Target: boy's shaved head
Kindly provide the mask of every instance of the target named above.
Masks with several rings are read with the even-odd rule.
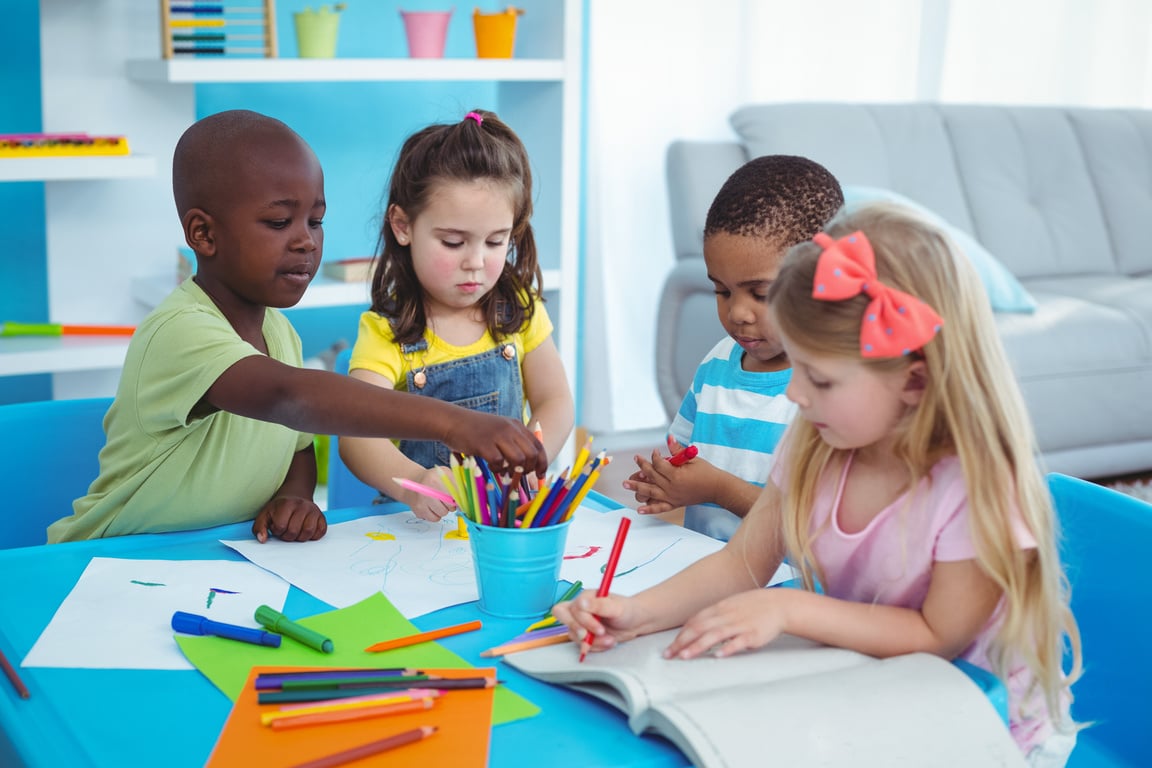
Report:
[[[181,219],[190,208],[212,209],[226,201],[232,180],[241,168],[267,148],[283,146],[284,139],[289,137],[303,146],[308,146],[300,136],[282,121],[248,110],[230,110],[211,115],[200,120],[187,129],[178,142],[173,156],[173,192],[178,213]]]
[[[752,160],[739,168],[728,178],[717,194],[707,214],[704,232],[705,239],[720,232],[769,240],[783,249],[810,239],[821,230],[844,203],[842,191],[837,179],[820,164],[803,157],[787,155],[766,155]]]

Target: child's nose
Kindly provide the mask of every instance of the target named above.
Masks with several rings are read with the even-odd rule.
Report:
[[[466,249],[462,265],[463,269],[470,271],[477,271],[483,269],[484,265],[484,253],[482,248],[478,247],[475,247]]]
[[[794,376],[786,387],[785,393],[786,397],[801,408],[806,407],[808,403],[801,390]]]
[[[317,249],[319,240],[318,235],[319,231],[309,226],[304,226],[299,230],[294,242],[294,247],[299,250],[308,251],[312,251]]]
[[[729,308],[729,314],[730,320],[735,324],[744,325],[755,324],[757,317],[757,306],[751,302],[743,300],[737,299],[731,302]]]

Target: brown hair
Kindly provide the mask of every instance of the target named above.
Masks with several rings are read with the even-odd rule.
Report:
[[[515,332],[531,319],[534,309],[533,298],[541,298],[541,277],[532,225],[532,179],[527,151],[518,136],[492,112],[476,109],[458,123],[430,125],[411,135],[403,144],[391,176],[389,193],[377,246],[378,260],[371,283],[372,310],[389,319],[397,343],[414,343],[422,337],[427,323],[424,307],[424,293],[413,267],[410,245],[400,245],[391,229],[389,215],[395,205],[415,220],[426,207],[432,192],[439,184],[487,179],[508,188],[513,206],[513,220],[507,262],[495,286],[479,301],[490,333],[497,339]]]

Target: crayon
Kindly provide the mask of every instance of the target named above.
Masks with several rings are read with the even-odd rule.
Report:
[[[460,624],[419,633],[374,644],[365,649],[366,652],[378,652],[385,651],[425,642],[470,631],[481,629],[483,624],[479,619]]]
[[[178,632],[195,635],[211,635],[261,645],[279,648],[281,641],[280,635],[262,630],[214,621],[202,616],[181,611],[176,611],[171,620],[171,628]]]
[[[614,542],[603,574],[601,583],[597,593],[597,597],[604,597],[609,594],[610,588],[618,563],[619,559],[630,524],[630,518],[622,516]],[[583,662],[593,639],[591,631],[587,631],[585,637],[580,646],[579,662]]]
[[[255,618],[257,622],[272,631],[289,637],[304,645],[324,653],[332,653],[334,649],[333,641],[320,633],[302,626],[290,620],[286,616],[267,605],[260,605],[255,612]]]

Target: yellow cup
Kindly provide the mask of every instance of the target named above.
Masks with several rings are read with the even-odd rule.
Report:
[[[481,13],[478,8],[474,11],[473,18],[474,31],[478,58],[512,58],[513,54],[517,21],[523,10],[510,6],[503,11],[489,14]]]

